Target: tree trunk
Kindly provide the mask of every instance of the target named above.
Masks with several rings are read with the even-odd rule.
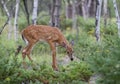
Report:
[[[117,20],[118,30],[118,35],[120,38],[120,19],[117,6],[116,1],[117,0],[113,0],[114,8]]]
[[[104,23],[105,27],[107,24],[107,0],[104,0],[104,5],[103,6],[104,10],[103,8],[104,14],[103,13],[104,16]]]
[[[9,26],[8,29],[9,27],[8,32],[8,39],[11,39],[12,29],[12,23],[11,22],[12,16],[10,15],[8,23]]]
[[[87,8],[86,1],[87,0],[82,0],[82,14],[85,21],[88,16],[87,15],[87,10],[86,6]]]
[[[72,10],[73,10],[72,13],[72,19],[73,23],[72,21],[73,25],[72,23],[72,28],[75,29],[77,24],[76,25],[77,20],[76,13],[76,3],[75,5],[76,1],[76,0],[73,1]]]
[[[11,19],[12,19],[11,15],[8,10],[6,6],[6,2],[5,4],[3,0],[1,0],[1,3],[5,11],[8,18],[7,22],[5,23],[4,28],[8,23],[8,39],[12,38],[11,37],[12,29]]]
[[[90,14],[90,10],[91,4],[91,0],[88,0],[87,9],[87,15],[89,18]]]
[[[96,0],[92,0],[91,6],[90,7],[89,16],[94,17],[95,17],[96,9]]]
[[[101,11],[102,0],[97,0],[96,3],[97,8],[96,6],[97,10],[96,8],[96,19],[95,24],[96,28],[95,33],[96,39],[99,43],[100,41],[100,23]]]
[[[1,0],[1,3],[6,13],[7,17],[10,17],[10,14],[6,6],[6,2],[5,4],[3,0]]]
[[[59,18],[60,14],[60,10],[61,0],[57,0],[55,1],[55,5],[54,16],[55,26],[58,27],[60,26],[60,22]]]
[[[79,34],[79,30],[77,26],[77,18],[76,7],[77,1],[75,0],[73,1],[72,10],[72,29],[75,30],[76,30],[76,40],[78,40]]]
[[[38,0],[34,0],[33,10],[32,19],[32,24],[36,25],[37,20],[37,16],[38,4]]]
[[[50,24],[51,26],[55,26],[54,14],[55,8],[55,0],[52,0],[52,5],[50,14],[51,14]]]
[[[24,5],[26,14],[26,19],[27,17],[28,26],[30,24],[29,15],[27,3],[27,0],[23,0]]]
[[[51,21],[50,19],[51,26],[59,27],[60,26],[60,22],[59,18],[60,14],[60,10],[61,0],[53,0],[52,8],[51,13]]]
[[[20,0],[16,0],[16,6],[15,13],[14,26],[14,38],[16,42],[18,38],[18,36],[17,38],[18,30],[18,18],[19,6]]]
[[[66,9],[65,13],[66,11],[66,19],[72,18],[72,3],[71,5],[70,0],[66,0],[68,1],[65,3],[66,5],[65,11]]]

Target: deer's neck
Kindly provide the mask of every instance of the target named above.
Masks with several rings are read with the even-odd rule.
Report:
[[[69,45],[68,41],[65,39],[63,41],[62,39],[59,43],[62,47],[67,48]]]

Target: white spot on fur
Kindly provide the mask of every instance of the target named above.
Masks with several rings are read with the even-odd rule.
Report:
[[[23,53],[27,51],[25,50],[24,48]]]

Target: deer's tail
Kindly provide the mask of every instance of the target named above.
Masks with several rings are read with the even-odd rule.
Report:
[[[22,33],[22,38],[25,42],[25,39]]]
[[[26,38],[25,38],[23,34],[22,33],[22,38],[27,45],[28,43],[28,42]]]

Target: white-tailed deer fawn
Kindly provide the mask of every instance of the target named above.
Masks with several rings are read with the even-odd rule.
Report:
[[[23,29],[22,34],[21,32],[23,40],[27,43],[27,45],[23,50],[22,52],[23,62],[26,56],[30,59],[29,60],[33,61],[32,60],[30,56],[30,54],[32,50],[33,45],[35,45],[38,41],[42,41],[43,40],[48,43],[52,51],[52,66],[54,70],[58,70],[56,59],[56,43],[65,48],[68,55],[71,60],[73,60],[73,55],[72,57],[73,51],[72,46],[70,45],[62,33],[58,28],[54,27],[47,26],[43,25],[33,25],[29,26],[27,28]]]

